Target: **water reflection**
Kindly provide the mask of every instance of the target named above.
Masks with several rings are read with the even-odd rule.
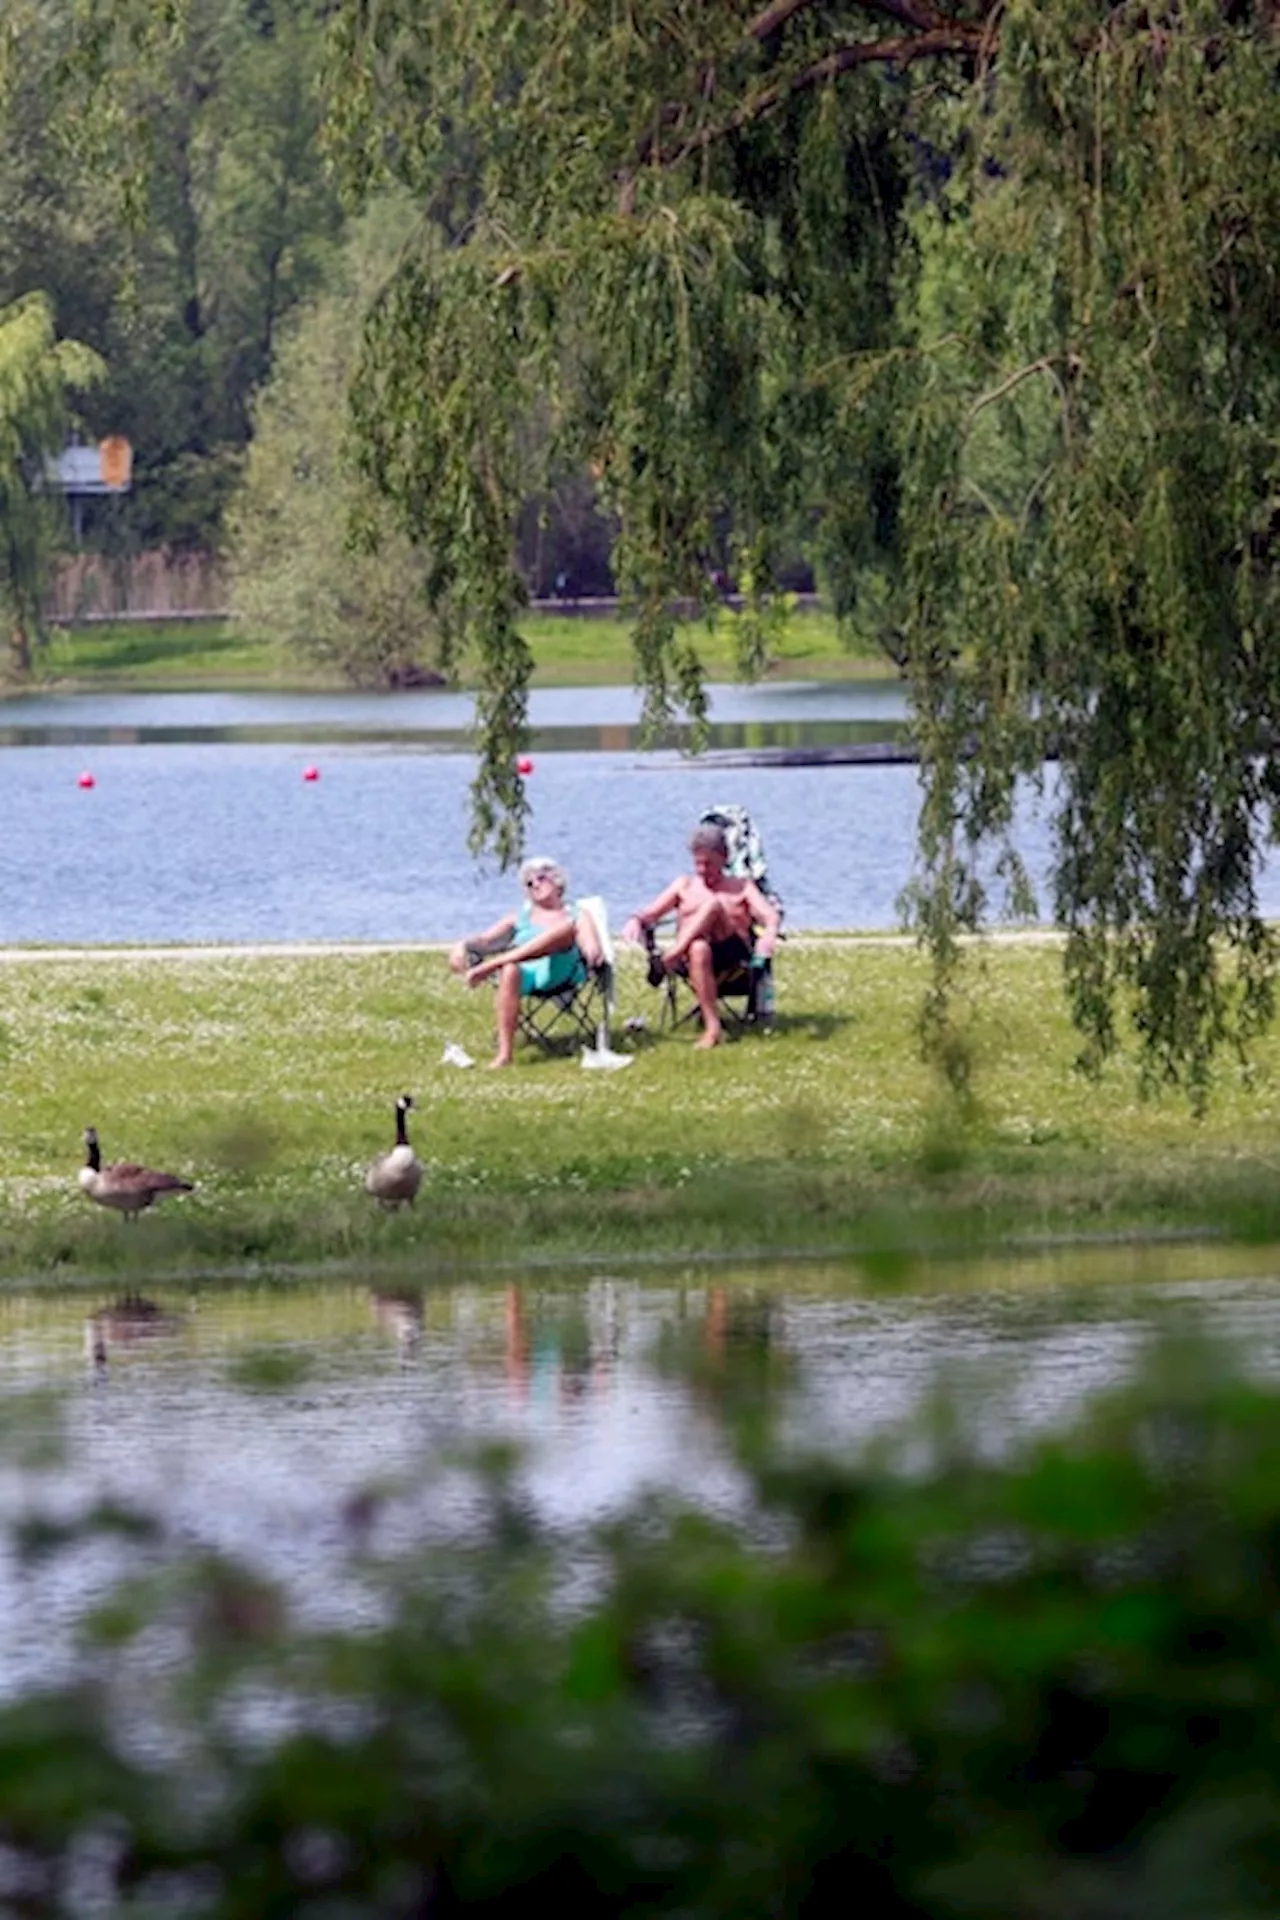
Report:
[[[703,1320],[703,1341],[707,1354],[714,1360],[721,1363],[736,1357],[767,1355],[774,1343],[774,1331],[781,1314],[781,1305],[771,1293],[713,1283],[707,1287]]]
[[[613,1389],[621,1352],[617,1315],[611,1310],[612,1293],[605,1291],[596,1297],[594,1316],[579,1307],[566,1307],[551,1315],[537,1312],[523,1286],[511,1282],[504,1291],[505,1370],[512,1406],[524,1408],[532,1404],[566,1407]]]
[[[86,1350],[95,1372],[104,1372],[113,1351],[127,1351],[180,1333],[185,1323],[185,1315],[166,1309],[151,1299],[135,1294],[129,1294],[108,1305],[99,1307],[88,1316],[85,1328]]]
[[[125,729],[179,738],[204,729],[247,735],[281,728],[307,739],[346,732],[369,736],[470,735],[476,710],[471,695],[441,691],[401,693],[346,691],[268,694],[263,692],[26,694],[0,699],[0,728],[101,731]],[[713,684],[707,691],[713,725],[776,720],[791,722],[865,721],[880,724],[902,721],[907,713],[906,691],[899,680],[856,682],[763,682],[752,686]],[[640,722],[642,699],[632,687],[534,689],[529,699],[529,720],[536,734],[559,729],[621,727],[630,735]]]
[[[0,1392],[56,1388],[64,1397],[59,1416],[24,1414],[24,1441],[40,1418],[66,1443],[63,1463],[46,1473],[0,1468],[0,1498],[8,1516],[49,1505],[66,1518],[102,1503],[133,1503],[159,1520],[170,1552],[202,1546],[243,1559],[259,1577],[284,1581],[306,1620],[364,1617],[371,1600],[343,1563],[355,1530],[373,1555],[471,1536],[485,1508],[459,1450],[503,1440],[520,1446],[519,1495],[551,1529],[568,1530],[617,1511],[647,1486],[665,1487],[722,1513],[741,1513],[746,1496],[723,1416],[741,1408],[741,1374],[728,1360],[746,1353],[784,1418],[784,1432],[802,1445],[857,1445],[897,1425],[941,1380],[956,1392],[983,1447],[1073,1415],[1083,1396],[1124,1376],[1149,1339],[1152,1302],[1230,1333],[1254,1367],[1280,1373],[1280,1257],[1251,1249],[1237,1279],[1195,1277],[1145,1290],[1118,1282],[1133,1271],[1129,1254],[1101,1257],[1087,1293],[1005,1268],[981,1291],[875,1297],[839,1268],[659,1279],[506,1279],[499,1284],[177,1288],[97,1303],[45,1294],[0,1297]],[[119,1546],[99,1538],[36,1564],[20,1563],[0,1535],[0,1617],[6,1621],[0,1691],[67,1659],[74,1624],[125,1568]],[[1188,1276],[1226,1272],[1226,1253],[1214,1251],[1183,1263]],[[273,1352],[297,1363],[256,1375],[245,1359]],[[1154,1266],[1165,1277],[1178,1270],[1166,1252]]]
[[[386,1291],[371,1289],[370,1299],[375,1321],[392,1336],[401,1358],[407,1363],[418,1359],[422,1346],[424,1321],[423,1295],[420,1291]]]
[[[0,747],[14,748],[128,746],[164,747],[249,745],[382,746],[408,752],[465,753],[474,749],[474,737],[468,729],[423,729],[299,722],[250,726],[194,725],[173,726],[56,724],[0,726]],[[709,751],[736,760],[761,758],[766,764],[890,763],[914,759],[906,720],[829,720],[817,721],[757,720],[750,723],[713,723],[706,742]],[[657,743],[646,741],[638,724],[604,723],[537,728],[531,742],[534,752],[640,752],[651,745],[684,751],[692,744],[691,730],[673,726]]]

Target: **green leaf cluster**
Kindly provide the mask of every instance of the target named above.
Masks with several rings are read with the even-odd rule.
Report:
[[[317,83],[325,9],[312,0],[12,0],[0,41],[0,302],[38,291],[48,297],[58,332],[87,342],[104,361],[104,373],[85,410],[90,434],[124,433],[135,448],[134,490],[89,515],[89,538],[112,552],[159,546],[215,549],[249,432],[252,395],[270,369],[278,331],[296,304],[319,291],[341,222],[337,189],[326,176],[317,137],[321,106]]]
[[[44,468],[45,458],[60,449],[70,416],[70,395],[90,387],[103,371],[97,356],[77,342],[57,339],[49,304],[37,294],[0,309],[0,617],[6,622],[13,664],[21,672],[29,665],[31,639],[39,633],[45,567],[52,542],[53,520]]]
[[[311,666],[336,670],[357,684],[398,685],[438,670],[439,636],[424,590],[427,564],[421,551],[392,520],[385,502],[359,473],[347,443],[345,398],[359,354],[365,312],[397,261],[414,218],[412,209],[390,199],[374,205],[353,229],[344,252],[345,279],[299,312],[278,356],[273,377],[259,396],[244,478],[228,514],[234,611],[252,631],[266,633]],[[354,525],[363,535],[358,547],[349,535]]]

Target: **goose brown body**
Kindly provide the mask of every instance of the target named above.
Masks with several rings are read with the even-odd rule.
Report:
[[[403,1094],[395,1101],[396,1123],[396,1143],[389,1151],[377,1157],[368,1168],[365,1179],[365,1188],[387,1208],[412,1203],[421,1185],[423,1168],[407,1138],[406,1113],[414,1105],[411,1095]]]
[[[129,1162],[102,1163],[99,1140],[95,1128],[85,1129],[86,1164],[79,1171],[79,1185],[89,1198],[130,1218],[152,1205],[159,1195],[170,1192],[187,1192],[193,1190],[193,1183],[172,1174]]]

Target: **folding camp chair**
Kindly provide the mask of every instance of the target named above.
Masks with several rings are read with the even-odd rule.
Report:
[[[586,979],[532,992],[521,997],[517,1034],[549,1053],[584,1046],[603,1049],[609,1046],[609,1025],[615,1001],[615,958],[606,905],[599,895],[578,899],[577,906],[589,912],[599,933],[602,955],[600,963],[587,969]]]
[[[733,963],[715,974],[717,1009],[726,1031],[736,1038],[753,1025],[767,1030],[773,1022],[772,959],[757,960],[753,958]],[[700,1010],[688,981],[686,968],[682,963],[677,969],[667,972],[662,983],[662,1004],[659,1023],[661,1029],[670,1030],[700,1020]],[[646,945],[651,955],[656,955],[657,943],[651,929],[646,931]]]

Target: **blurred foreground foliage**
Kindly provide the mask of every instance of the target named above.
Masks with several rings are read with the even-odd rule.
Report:
[[[1277,1554],[1280,1537],[1280,1398],[1200,1346],[1161,1344],[1136,1385],[1095,1404],[1070,1428],[993,1455],[952,1406],[853,1463],[784,1451],[759,1410],[777,1363],[757,1345],[741,1368],[704,1360],[694,1388],[735,1427],[750,1519],[740,1526],[657,1499],[567,1548],[544,1536],[522,1500],[516,1461],[498,1452],[478,1464],[487,1523],[467,1545],[376,1565],[387,1603],[380,1627],[308,1632],[254,1576],[217,1560],[166,1568],[136,1518],[99,1513],[150,1569],[96,1618],[104,1676],[145,1636],[152,1647],[145,1736],[107,1677],[6,1706],[0,1718],[0,1896],[5,1914],[411,1916],[465,1909],[750,1917],[866,1907],[891,1916],[1273,1915],[1280,1889]],[[356,1556],[375,1537],[379,1495],[348,1518]],[[52,1533],[27,1531],[25,1550],[56,1551]]]

